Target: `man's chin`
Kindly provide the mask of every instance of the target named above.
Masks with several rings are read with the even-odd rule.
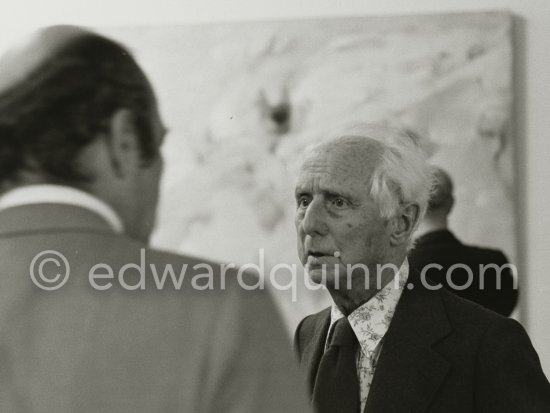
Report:
[[[322,285],[330,287],[330,286],[334,285],[334,273],[325,269],[319,268],[310,268],[306,269],[306,273],[312,283],[315,284]]]

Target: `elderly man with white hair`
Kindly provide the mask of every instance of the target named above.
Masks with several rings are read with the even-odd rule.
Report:
[[[298,326],[295,337],[295,346],[308,379],[314,406],[322,413],[472,412],[550,412],[550,385],[543,372],[536,352],[521,325],[453,295],[414,272],[408,265],[407,254],[412,245],[411,236],[426,210],[431,182],[430,170],[419,147],[406,132],[378,125],[363,125],[336,135],[308,151],[300,169],[296,187],[296,221],[299,255],[312,281],[325,286],[333,299],[332,307],[307,317]]]

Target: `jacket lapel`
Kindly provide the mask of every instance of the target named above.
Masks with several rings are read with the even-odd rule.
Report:
[[[330,308],[328,308],[313,316],[314,320],[307,326],[305,322],[303,326],[304,347],[301,356],[300,364],[305,371],[309,386],[310,392],[312,392],[314,387],[317,372],[321,358],[324,352],[325,343],[330,323]]]
[[[433,346],[452,331],[439,292],[426,290],[421,284],[418,274],[412,272],[408,283],[414,285],[412,289],[405,288],[388,331],[385,337],[364,412],[373,413],[381,412],[388,413],[423,412],[427,410],[435,394],[443,382],[450,367],[449,362],[434,350]]]

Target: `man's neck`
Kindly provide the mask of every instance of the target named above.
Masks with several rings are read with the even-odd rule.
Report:
[[[362,269],[358,271],[362,274],[356,274],[352,275],[351,289],[346,288],[346,280],[338,289],[332,288],[327,288],[336,306],[347,316],[367,302],[373,297],[390,282],[391,282],[398,273],[405,259],[405,255],[396,260],[383,265],[378,265],[371,267],[366,275]]]
[[[419,226],[415,233],[415,238],[419,238],[419,237],[428,233],[436,231],[445,230],[448,228],[448,222],[446,217],[430,217],[426,216]]]

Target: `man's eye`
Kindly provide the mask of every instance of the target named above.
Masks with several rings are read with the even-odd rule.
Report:
[[[343,208],[347,206],[348,204],[346,200],[340,197],[335,197],[332,202],[335,207],[339,208]]]
[[[298,207],[302,207],[303,208],[308,206],[310,202],[309,198],[305,196],[302,196],[298,198]]]

